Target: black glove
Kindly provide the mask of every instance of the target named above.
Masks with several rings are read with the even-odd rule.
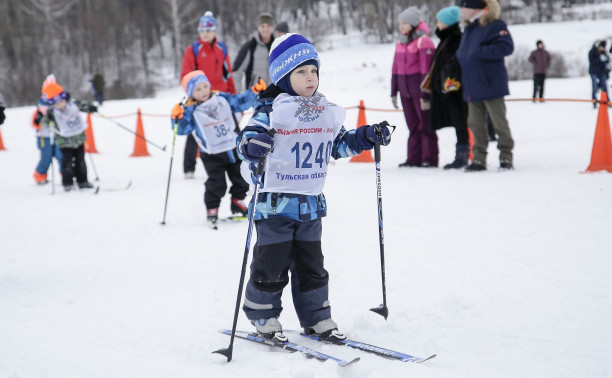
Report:
[[[5,114],[4,113],[5,108],[4,107],[0,107],[0,124],[1,126],[4,122],[6,118]]]
[[[390,143],[391,139],[391,132],[388,126],[389,125],[387,121],[384,121],[379,124],[375,124],[368,126],[365,131],[365,137],[373,144],[378,144],[386,146]]]
[[[34,124],[39,125],[41,121],[44,116],[42,112],[39,110],[38,110],[34,119]]]
[[[88,109],[88,113],[94,113],[98,111],[98,107],[92,104],[89,104]]]
[[[55,123],[55,120],[53,111],[50,107],[47,111],[47,119],[51,122]]]
[[[265,156],[269,154],[273,148],[274,144],[273,138],[267,133],[261,133],[249,139],[248,143],[246,146],[246,151],[249,156],[253,158],[260,158]]]

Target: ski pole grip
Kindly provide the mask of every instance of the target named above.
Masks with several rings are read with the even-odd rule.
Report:
[[[380,144],[376,143],[375,145],[374,143],[374,156],[375,162],[381,162],[381,155],[380,148]]]
[[[264,156],[258,161],[257,168],[257,175],[258,177],[262,175],[263,175],[266,160],[266,156]],[[276,133],[276,130],[274,129],[270,129],[267,133],[269,136],[273,138]]]

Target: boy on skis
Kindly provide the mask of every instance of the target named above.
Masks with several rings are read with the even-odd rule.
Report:
[[[51,143],[51,129],[49,119],[47,116],[48,104],[41,97],[37,104],[37,108],[33,116],[32,125],[36,131],[37,146],[40,151],[40,159],[35,169],[33,176],[36,183],[40,185],[44,185],[48,182],[47,177],[47,173],[54,157],[60,163],[60,172],[62,172],[62,167],[61,165],[62,157],[60,149],[56,142]]]
[[[264,337],[285,340],[278,318],[282,312],[281,299],[283,289],[288,283],[290,270],[293,301],[301,325],[306,333],[339,340],[346,339],[332,319],[328,295],[328,273],[324,268],[321,246],[322,218],[328,213],[325,198],[322,193],[330,157],[335,159],[352,156],[373,148],[375,144],[388,145],[391,139],[390,130],[385,124],[366,126],[347,132],[343,126],[346,111],[330,102],[318,90],[320,61],[313,45],[303,35],[288,33],[274,41],[269,56],[270,73],[273,83],[260,95],[255,105],[255,113],[237,139],[239,155],[254,170],[261,159],[265,157],[265,173],[254,216],[257,238],[253,254],[250,279],[247,284],[243,309],[257,331]]]
[[[80,113],[81,111],[90,113],[97,112],[97,107],[86,101],[71,101],[68,93],[57,83],[51,83],[43,87],[42,92],[43,99],[47,104],[52,106],[52,109],[48,109],[46,117],[48,118],[51,131],[57,135],[55,141],[61,150],[62,160],[62,183],[66,192],[74,189],[74,179],[76,178],[77,184],[80,189],[85,189],[94,188],[87,178],[87,169],[84,156],[85,131],[87,127]]]
[[[207,221],[212,228],[216,229],[219,205],[227,189],[226,172],[232,184],[229,191],[231,195],[230,211],[234,214],[247,215],[248,211],[247,207],[243,201],[249,188],[249,184],[243,179],[240,173],[240,162],[236,154],[235,140],[239,129],[233,117],[233,112],[241,112],[251,107],[254,103],[257,91],[265,89],[265,83],[261,81],[250,89],[240,94],[232,94],[223,92],[213,93],[208,79],[203,71],[197,70],[189,73],[183,77],[181,84],[189,99],[185,104],[178,104],[173,107],[172,114],[173,123],[178,121],[177,134],[182,135],[192,134],[197,142],[208,178],[205,183],[204,201],[207,211]]]

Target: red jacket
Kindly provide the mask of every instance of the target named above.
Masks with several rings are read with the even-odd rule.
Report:
[[[232,75],[231,62],[227,53],[224,58],[224,52],[215,39],[211,44],[199,40],[197,61],[195,60],[193,45],[191,44],[186,48],[183,56],[180,80],[188,73],[194,70],[203,70],[211,84],[211,89],[229,93],[236,94],[236,91]]]

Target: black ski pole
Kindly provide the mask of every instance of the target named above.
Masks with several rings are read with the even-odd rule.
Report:
[[[49,123],[50,144],[51,150],[51,178],[52,194],[55,194],[55,168],[54,161],[55,151],[54,128],[53,126],[54,122],[50,120]],[[42,132],[42,121],[41,123],[41,134]],[[61,161],[60,164],[61,166]]]
[[[176,117],[174,121],[173,136],[171,155],[169,171],[167,183],[167,188],[164,208],[163,219],[161,223],[163,225],[165,225],[166,213],[168,201],[170,185],[172,168],[173,164],[173,158],[175,150],[175,144],[178,128],[178,120]]]
[[[229,346],[212,352],[224,355],[227,359],[227,362],[230,362],[232,358],[233,346],[236,330],[238,316],[241,300],[245,277],[246,272],[246,268],[250,246],[252,232],[253,220],[255,216],[259,187],[263,185],[262,180],[266,158],[265,156],[259,160],[257,167],[257,181],[254,190],[253,199],[250,204],[250,209],[248,218],[249,222],[244,254],[243,259],[240,279],[235,309],[230,342]],[[268,133],[272,138],[277,130],[271,129]]]
[[[383,302],[380,306],[369,309],[372,311],[384,317],[386,321],[388,314],[388,310],[386,300],[386,283],[385,274],[384,251],[383,219],[382,210],[381,178],[381,170],[380,163],[381,161],[380,144],[376,143],[374,147],[375,160],[376,170],[377,202],[378,208],[379,243],[380,247],[381,271],[382,281],[382,288]]]
[[[129,128],[98,112],[97,114],[103,118],[108,120],[116,125],[133,134],[137,137],[143,140],[147,143],[163,151],[167,150],[166,149],[166,146],[161,147],[158,145],[150,141],[143,136],[133,131]]]
[[[88,156],[89,154],[90,161],[95,177],[95,181],[97,182],[99,181],[99,177],[97,173],[97,172],[91,152],[87,151]],[[85,146],[83,147],[87,150],[89,149],[87,144],[85,141]]]

